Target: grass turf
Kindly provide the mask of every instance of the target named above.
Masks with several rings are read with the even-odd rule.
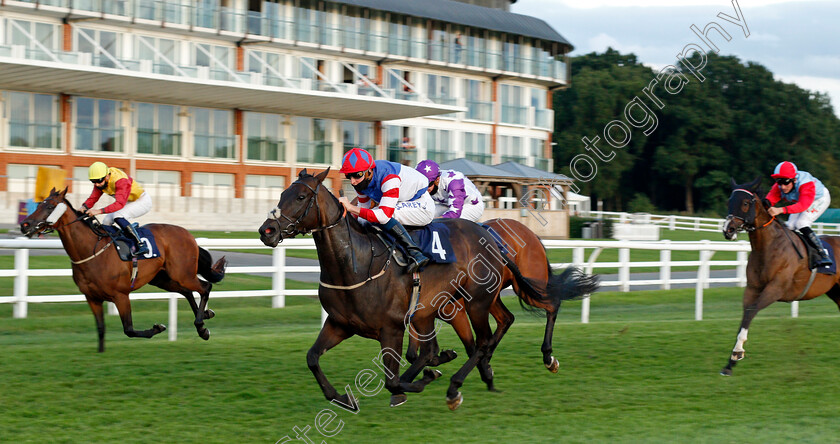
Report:
[[[441,330],[440,345],[459,350],[459,358],[441,368],[445,376],[399,408],[389,408],[386,390],[367,399],[358,392],[360,411],[354,415],[326,402],[306,365],[305,355],[318,333],[319,307],[313,298],[289,297],[286,309],[271,309],[269,298],[210,300],[218,316],[207,322],[213,336],[206,343],[195,335],[186,301],[180,301],[179,341],[167,342],[165,334],[150,340],[130,339],[122,335],[118,317],[107,317],[106,353],[96,354],[94,320],[85,304],[31,304],[29,319],[13,319],[9,303],[0,307],[0,442],[273,443],[309,426],[307,436],[315,442],[525,442],[829,442],[837,440],[840,381],[832,376],[840,364],[837,308],[827,297],[801,304],[801,318],[790,319],[788,304],[775,304],[758,314],[746,345],[747,357],[728,379],[717,374],[731,350],[740,316],[740,288],[709,289],[705,291],[705,321],[693,321],[693,290],[597,294],[592,300],[592,324],[579,324],[579,302],[566,303],[558,322],[553,350],[562,364],[559,376],[545,371],[540,360],[543,320],[521,312],[513,298],[505,301],[518,317],[492,360],[500,393],[487,392],[475,371],[465,382],[463,407],[451,413],[443,401],[447,380],[464,360],[463,349],[448,327]],[[377,370],[371,361],[379,350],[376,342],[355,337],[328,351],[320,361],[327,375],[341,393],[363,369]],[[167,320],[165,300],[133,302],[135,325],[144,328]],[[330,438],[315,430],[316,416],[323,422],[330,410],[336,417],[326,428],[336,433]]]

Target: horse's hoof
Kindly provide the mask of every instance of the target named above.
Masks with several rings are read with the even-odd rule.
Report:
[[[406,394],[399,394],[395,395],[392,395],[390,399],[390,406],[392,407],[396,407],[403,404],[407,401],[407,397]]]
[[[454,411],[455,410],[461,405],[463,401],[463,397],[460,391],[454,399],[450,399],[448,396],[446,399],[447,404],[450,410]]]
[[[739,351],[737,352],[732,352],[730,359],[733,361],[739,361],[745,358],[745,351]]]
[[[198,332],[199,336],[204,340],[209,340],[210,336],[210,332],[209,329],[203,329],[203,330]]]
[[[732,372],[733,373],[731,368],[724,367],[720,372],[720,375],[727,376],[732,376]]]
[[[163,324],[155,324],[154,327],[153,327],[156,332],[155,334],[160,333],[164,331],[166,331],[167,327]]]
[[[559,369],[559,361],[557,361],[555,357],[551,356],[551,361],[549,364],[545,364],[545,367],[552,373],[558,373]]]
[[[214,317],[215,317],[215,312],[211,309],[206,309],[204,313],[204,319],[210,319]]]

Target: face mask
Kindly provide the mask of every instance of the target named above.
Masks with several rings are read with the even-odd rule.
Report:
[[[360,182],[358,184],[354,185],[353,186],[357,193],[361,194],[365,194],[365,192],[369,185],[371,181],[371,176],[366,175],[364,179]]]
[[[437,192],[439,188],[439,186],[437,185],[433,185],[432,189],[429,192],[430,195],[435,195]]]

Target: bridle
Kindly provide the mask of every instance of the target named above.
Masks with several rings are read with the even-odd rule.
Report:
[[[57,221],[52,223],[48,222],[49,216],[46,219],[38,221],[36,225],[33,228],[34,232],[39,232],[46,224],[46,226],[41,233],[45,234],[49,234],[60,228],[67,226],[80,221],[87,217],[84,213],[72,221],[61,225],[56,225]],[[42,204],[50,202],[45,208],[51,215],[59,205],[64,204],[66,208],[65,211],[70,207],[64,202],[54,203],[52,195],[44,200]]]
[[[747,220],[746,218],[736,215],[730,213],[726,218],[725,226],[728,226],[729,221],[736,219],[741,221],[743,223],[734,231],[737,232],[743,231],[752,232],[760,228],[768,227],[775,219],[773,215],[770,220],[760,227],[757,227],[755,223],[756,217],[756,206],[757,198],[755,194],[747,189],[738,188],[733,190],[729,200],[731,200],[733,195],[737,192],[743,192],[750,195],[750,210],[746,216],[752,220]]]
[[[310,199],[305,210],[295,221],[281,212],[279,205],[269,212],[268,218],[276,221],[280,227],[281,241],[284,236],[293,237],[299,234],[305,234],[327,230],[336,226],[345,218],[347,213],[346,208],[338,219],[334,222],[328,225],[321,225],[321,218],[318,212],[318,218],[319,226],[311,229],[307,229],[299,227],[300,222],[306,217],[311,209],[317,205],[317,201],[318,193],[322,185],[321,181],[314,189],[300,179],[291,184],[299,184],[305,187],[311,191],[313,195]],[[284,223],[281,218],[286,221],[286,226],[282,227]]]

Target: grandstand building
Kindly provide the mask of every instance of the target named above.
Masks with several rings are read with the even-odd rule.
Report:
[[[85,169],[96,159],[124,169],[159,196],[171,196],[173,210],[179,197],[210,195],[234,202],[251,198],[276,200],[281,190],[304,168],[319,170],[339,164],[342,153],[351,146],[365,147],[380,157],[412,165],[426,157],[442,162],[462,157],[488,165],[512,161],[551,172],[552,91],[569,85],[567,57],[573,46],[542,20],[508,12],[510,0],[477,0],[461,2],[442,0],[259,1],[255,0],[1,0],[0,15],[0,191],[25,194],[30,192],[38,165],[63,168],[81,194],[90,192]],[[337,190],[342,181],[334,168],[327,184]]]

